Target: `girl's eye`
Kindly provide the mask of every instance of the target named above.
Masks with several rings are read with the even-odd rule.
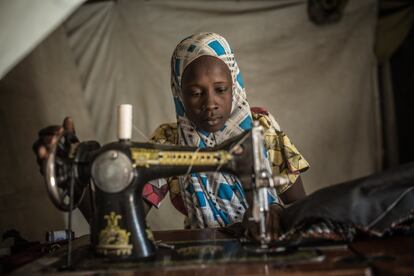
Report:
[[[227,91],[227,87],[217,87],[216,90],[217,92],[222,93],[223,93]]]
[[[191,96],[200,96],[201,95],[201,91],[197,90],[194,90],[190,92],[191,94]]]

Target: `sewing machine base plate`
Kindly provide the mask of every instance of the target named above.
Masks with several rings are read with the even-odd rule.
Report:
[[[71,271],[102,271],[135,270],[157,268],[164,268],[168,267],[217,264],[237,263],[268,262],[275,266],[284,266],[293,264],[319,262],[323,260],[324,256],[317,250],[283,250],[280,252],[266,253],[255,253],[249,250],[245,250],[244,246],[237,240],[228,240],[222,241],[207,240],[205,241],[183,242],[167,243],[173,245],[175,249],[163,248],[159,248],[155,257],[151,259],[127,261],[115,261],[109,258],[96,257],[89,245],[84,245],[74,249],[72,253],[72,264]],[[66,257],[62,256],[58,261],[43,269],[43,273],[56,272],[66,265]]]

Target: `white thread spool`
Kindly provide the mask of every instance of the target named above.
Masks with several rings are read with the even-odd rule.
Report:
[[[122,104],[118,106],[118,139],[121,140],[131,140],[132,134],[132,105],[128,104]]]

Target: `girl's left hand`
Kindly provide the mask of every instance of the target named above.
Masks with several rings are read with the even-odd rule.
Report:
[[[269,237],[271,241],[275,240],[279,237],[282,232],[280,221],[280,215],[283,210],[283,207],[277,204],[273,204],[269,206],[269,212],[267,213],[266,222],[267,233],[269,233]],[[250,209],[248,209],[245,214],[243,221],[243,225],[248,232],[248,237],[260,242],[260,231],[259,224],[253,221],[251,221],[247,218],[252,217]]]

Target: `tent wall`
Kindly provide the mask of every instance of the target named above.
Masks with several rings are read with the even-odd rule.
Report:
[[[77,130],[85,140],[95,138],[90,122],[88,112],[83,100],[82,92],[77,71],[67,39],[63,28],[59,28],[8,74],[0,82],[0,95],[1,99],[0,112],[0,140],[2,153],[0,159],[1,168],[0,173],[0,232],[13,228],[21,231],[24,237],[38,240],[43,239],[46,230],[62,229],[64,225],[64,216],[52,204],[47,196],[44,183],[38,170],[32,148],[32,144],[36,138],[38,130],[43,126],[62,123],[63,117],[68,115],[72,116],[77,124]],[[78,232],[86,232],[87,228],[80,214],[76,220]]]
[[[58,26],[80,5],[86,0],[46,0],[38,1],[14,0],[12,1],[0,1],[0,79],[15,65],[29,53],[49,34]]]
[[[223,34],[233,47],[246,84],[250,104],[267,108],[310,163],[312,168],[302,176],[308,193],[325,186],[373,173],[381,168],[381,147],[378,96],[376,84],[376,62],[373,53],[374,34],[376,21],[376,0],[349,1],[342,20],[335,24],[316,26],[308,20],[305,1],[142,1],[120,0],[115,2],[101,2],[84,5],[66,21],[64,25],[0,82],[2,102],[0,124],[3,145],[8,151],[0,157],[2,165],[8,168],[7,174],[1,176],[0,199],[13,198],[0,212],[1,220],[0,229],[13,226],[20,228],[30,237],[39,237],[41,231],[58,226],[61,220],[47,199],[30,148],[38,129],[46,125],[60,123],[66,114],[74,117],[78,135],[82,140],[97,139],[103,144],[115,139],[115,112],[117,103],[130,103],[134,104],[134,140],[144,141],[160,123],[175,121],[174,105],[171,98],[169,69],[170,57],[174,47],[181,39],[195,32],[211,31]],[[151,211],[149,222],[154,229],[182,228],[182,218],[166,200],[160,209]],[[42,211],[54,213],[41,224],[36,223]],[[13,217],[30,216],[34,221],[22,223]],[[26,201],[24,206],[17,208],[17,202]],[[85,224],[79,227],[78,234],[85,230]]]

